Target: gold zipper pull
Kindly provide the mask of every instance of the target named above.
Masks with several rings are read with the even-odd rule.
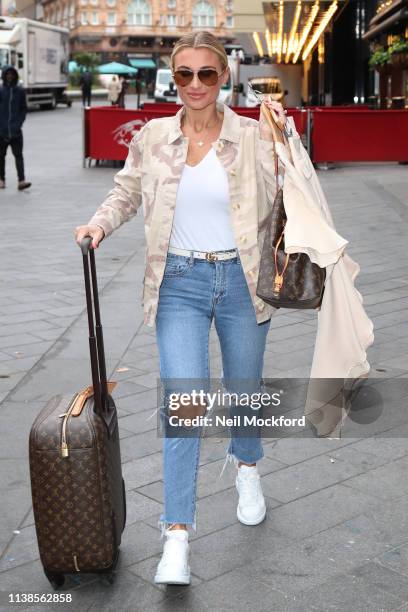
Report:
[[[276,292],[280,292],[281,289],[283,284],[283,275],[282,275],[278,273],[275,275],[274,284],[274,291]]]

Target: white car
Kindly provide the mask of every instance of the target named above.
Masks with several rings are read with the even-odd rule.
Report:
[[[233,89],[231,75],[230,75],[228,80],[220,89],[219,96],[218,94],[218,99],[219,101],[224,103],[229,106],[231,106],[232,102],[232,97]]]
[[[252,91],[252,88],[261,93],[259,95],[262,99],[262,95],[272,95],[273,100],[279,102],[285,107],[284,97],[288,92],[287,90],[283,91],[280,79],[276,77],[258,77],[250,79],[249,78],[246,96],[246,107],[254,107],[259,106],[260,102]]]
[[[156,75],[156,79],[154,95],[154,100],[157,102],[177,102],[177,89],[175,84],[173,80],[172,74],[170,69],[158,69]]]

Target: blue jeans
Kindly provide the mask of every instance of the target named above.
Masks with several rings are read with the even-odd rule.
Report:
[[[156,325],[156,337],[159,354],[161,379],[193,379],[208,380],[210,376],[209,357],[209,335],[213,317],[221,348],[224,386],[230,392],[235,391],[228,386],[228,379],[249,379],[256,382],[256,388],[250,391],[259,391],[262,375],[264,351],[271,320],[258,324],[239,256],[237,251],[237,256],[231,259],[215,262],[168,253],[164,275],[160,289]],[[201,435],[189,437],[163,437],[164,512],[159,519],[163,535],[166,524],[183,523],[196,528],[196,487]],[[226,460],[242,461],[246,463],[255,463],[264,456],[260,436],[243,437],[234,435],[232,430]]]

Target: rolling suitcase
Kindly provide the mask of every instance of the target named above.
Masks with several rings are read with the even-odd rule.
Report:
[[[92,379],[93,385],[73,395],[58,395],[52,398],[37,416],[31,428],[29,438],[29,461],[33,510],[40,557],[46,575],[55,590],[64,584],[65,574],[83,572],[99,573],[108,584],[113,582],[118,559],[122,533],[126,520],[126,502],[124,481],[122,475],[117,412],[114,402],[110,394],[116,383],[107,382],[102,328],[100,317],[94,249],[90,249],[91,238],[85,238],[81,244],[83,260],[88,318]]]

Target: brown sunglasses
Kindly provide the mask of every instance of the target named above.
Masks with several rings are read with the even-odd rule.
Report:
[[[199,70],[198,69],[197,74],[199,79],[204,85],[208,86],[212,86],[217,83],[219,78],[225,70],[225,68],[219,74],[215,69],[209,68],[203,68]],[[191,70],[182,68],[177,70],[173,72],[173,76],[175,83],[179,86],[184,87],[191,83],[194,77],[195,73]]]

